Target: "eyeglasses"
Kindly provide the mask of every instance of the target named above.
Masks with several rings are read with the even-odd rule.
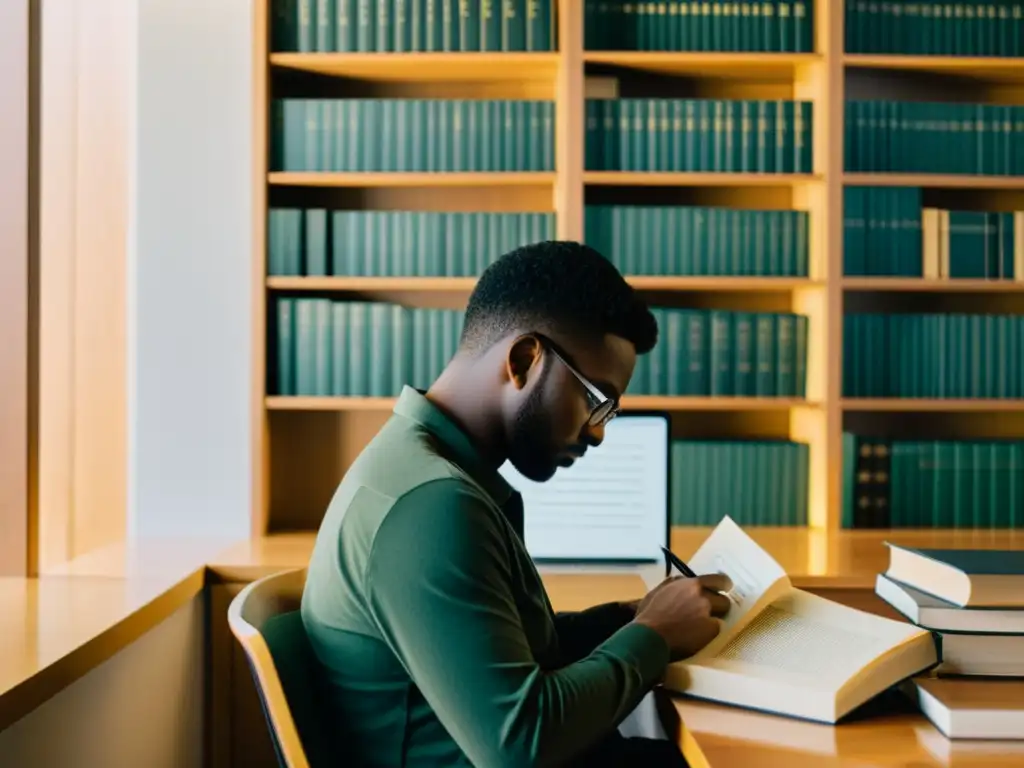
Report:
[[[591,410],[588,422],[589,426],[598,427],[608,424],[620,411],[620,406],[617,399],[610,398],[569,363],[549,339],[541,338],[545,345],[560,362],[573,374],[584,387]]]

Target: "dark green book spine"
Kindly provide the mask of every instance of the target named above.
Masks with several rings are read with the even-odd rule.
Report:
[[[526,51],[526,11],[525,4],[528,0],[502,0],[502,50],[511,52]]]
[[[287,298],[277,298],[276,335],[277,339],[276,352],[276,385],[274,391],[279,395],[297,395],[295,365],[296,354],[295,349],[296,341],[294,300]]]
[[[357,50],[361,52],[374,52],[376,48],[376,19],[375,8],[370,0],[357,0]]]
[[[318,52],[331,52],[335,50],[336,44],[334,19],[335,19],[335,0],[316,0],[315,17],[315,37],[314,50]]]
[[[459,10],[460,30],[459,34],[461,45],[461,50],[471,52],[483,50],[481,46],[481,0],[459,0]]]
[[[553,24],[553,15],[554,9],[552,0],[527,0],[526,51],[549,51],[554,49],[552,36]]]
[[[393,37],[392,50],[396,52],[408,52],[416,50],[413,46],[413,21],[410,11],[410,4],[415,4],[418,0],[391,0],[393,4],[393,16],[392,23]],[[340,3],[346,2],[348,0],[336,0]],[[378,0],[382,2],[387,0]]]

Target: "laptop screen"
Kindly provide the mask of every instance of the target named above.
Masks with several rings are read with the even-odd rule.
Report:
[[[646,562],[664,560],[659,546],[669,546],[669,498],[668,477],[670,429],[668,414],[626,412],[606,425],[604,442],[568,468],[560,468],[548,482],[538,483],[525,479],[507,461],[499,470],[506,480],[522,494],[525,508],[525,544],[531,556],[538,561],[561,562]]]

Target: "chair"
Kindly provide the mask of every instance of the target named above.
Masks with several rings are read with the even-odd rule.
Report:
[[[306,574],[305,568],[264,577],[246,586],[232,601],[228,610],[228,621],[232,633],[244,649],[281,768],[309,768],[325,762],[317,759],[317,755],[327,755],[319,713],[316,666],[318,662],[309,643],[299,610]]]

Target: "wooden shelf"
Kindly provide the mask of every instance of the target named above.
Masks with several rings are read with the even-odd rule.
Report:
[[[372,53],[271,53],[270,66],[331,76],[381,82],[494,82],[549,81],[554,79],[558,70],[559,54],[550,52],[466,52],[444,53],[434,52]]]
[[[969,279],[943,279],[939,280],[918,278],[884,277],[850,277],[842,279],[843,290],[863,292],[923,292],[946,293],[993,293],[1024,292],[1024,281]]]
[[[677,397],[636,395],[623,397],[623,408],[629,410],[698,411],[742,412],[759,411],[785,411],[796,408],[819,409],[818,404],[803,400],[782,398]],[[292,411],[371,411],[390,410],[394,405],[395,399],[390,397],[323,397],[301,396],[266,396],[267,410]]]
[[[803,399],[787,398],[723,397],[690,397],[668,396],[628,395],[623,398],[623,407],[627,410],[659,410],[679,412],[690,411],[748,412],[757,411],[769,412],[774,411],[787,411],[793,409],[818,409],[821,405]]]
[[[739,173],[681,172],[588,171],[583,172],[583,182],[590,185],[611,186],[719,186],[742,187],[776,187],[797,186],[822,182],[822,176],[811,174]]]
[[[269,172],[268,183],[275,186],[350,187],[498,187],[553,186],[556,177],[554,172]]]
[[[666,75],[698,77],[702,79],[715,78],[743,79],[761,81],[792,81],[802,68],[823,62],[821,54],[804,53],[702,52],[584,51],[583,57],[585,64],[604,65]]]
[[[1017,58],[991,57],[973,57],[859,54],[844,54],[843,59],[844,68],[865,68],[947,75],[992,82],[1011,83],[1024,83],[1024,60]]]
[[[843,184],[847,186],[897,186],[960,189],[1024,190],[1024,177],[1014,176],[981,176],[946,174],[866,173],[843,173]]]
[[[330,277],[275,276],[267,278],[267,287],[276,290],[301,291],[322,291],[354,292],[369,291],[454,293],[470,292],[477,282],[475,277],[380,277],[374,276]]]
[[[841,409],[850,412],[926,412],[949,413],[996,412],[1024,412],[1024,399],[928,399],[906,398],[858,398],[841,400]]]
[[[476,285],[476,277],[379,277],[375,276],[333,277],[273,276],[266,279],[267,287],[274,290],[359,292],[364,291],[467,293]],[[719,277],[627,276],[628,282],[640,291],[669,291],[714,292],[718,291],[761,292],[777,292],[824,287],[824,282],[798,278],[754,277]]]
[[[767,435],[808,444],[808,521],[811,531],[840,526],[843,491],[843,417],[900,437],[929,431],[1014,437],[1023,429],[1024,400],[842,398],[843,306],[852,311],[1015,312],[1024,282],[843,276],[843,186],[920,187],[944,203],[1003,210],[1018,208],[1024,177],[843,171],[844,107],[847,98],[882,98],[896,79],[947,80],[967,98],[1014,104],[1014,86],[1024,87],[1024,58],[844,54],[842,12],[815,13],[813,36],[820,53],[584,50],[584,2],[556,3],[558,52],[271,53],[262,49],[269,36],[257,29],[257,120],[267,122],[271,95],[304,95],[307,82],[327,80],[325,92],[371,98],[550,99],[554,105],[553,168],[550,172],[266,172],[273,125],[260,125],[254,169],[268,184],[256,184],[257,209],[271,206],[390,211],[554,212],[556,239],[584,240],[588,205],[692,205],[749,210],[799,210],[807,213],[806,258],[814,277],[626,275],[628,282],[654,304],[698,309],[799,314],[807,318],[806,363],[807,388],[816,401],[780,398],[625,396],[625,409],[672,411],[680,434],[758,438]],[[266,334],[275,324],[267,314],[278,296],[344,298],[448,309],[464,306],[477,277],[404,276],[344,277],[266,276],[267,220],[257,215],[253,267],[254,306],[253,339],[259,351],[252,377],[252,409],[261,426],[253,447],[254,531],[266,531],[279,511],[293,503],[310,516],[305,467],[294,464],[294,450],[316,439],[341,451],[323,470],[333,481],[395,402],[393,397],[265,396],[272,347]],[[585,170],[586,98],[669,95],[660,82],[672,77],[687,87],[671,95],[712,99],[796,99],[813,102],[813,162],[810,173],[627,171]],[[844,75],[856,69],[866,84],[855,92]],[[873,96],[867,82],[890,80]]]

